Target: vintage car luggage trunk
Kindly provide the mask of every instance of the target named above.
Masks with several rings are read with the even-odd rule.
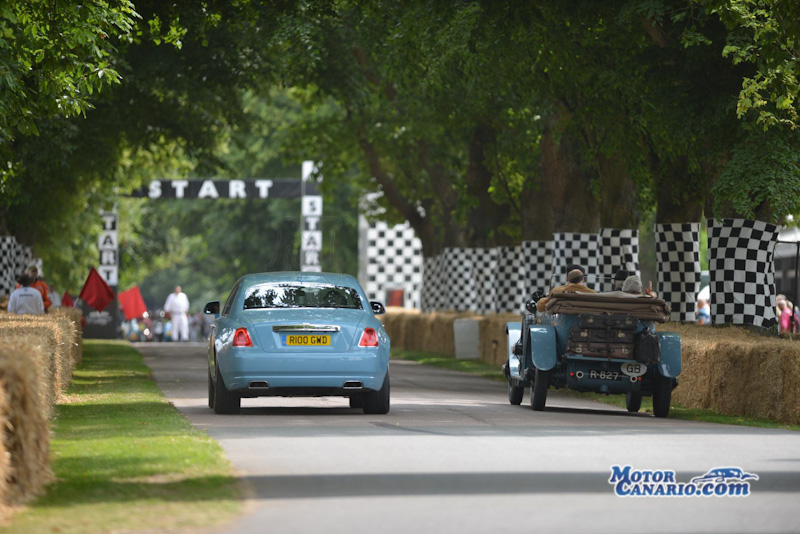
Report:
[[[632,359],[635,354],[634,335],[639,321],[631,315],[591,315],[581,314],[577,325],[571,327],[567,344],[567,352],[585,356]]]
[[[588,342],[574,341],[570,339],[567,344],[567,351],[576,354],[584,356],[605,357],[612,358],[633,359],[635,354],[634,343],[622,343]]]

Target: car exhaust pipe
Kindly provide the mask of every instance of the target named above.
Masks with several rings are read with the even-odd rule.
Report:
[[[250,381],[248,387],[250,389],[268,389],[270,384],[266,381]]]
[[[346,381],[343,386],[343,389],[348,390],[358,390],[363,389],[363,383],[360,381]]]

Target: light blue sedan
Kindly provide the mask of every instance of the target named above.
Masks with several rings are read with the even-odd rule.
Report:
[[[387,414],[390,408],[389,354],[391,343],[382,324],[374,315],[385,313],[384,305],[370,301],[355,278],[345,274],[297,272],[276,272],[245,275],[237,281],[223,307],[216,301],[207,304],[203,312],[218,316],[211,327],[208,348],[208,391],[209,407],[219,414],[240,413],[241,399],[263,396],[341,396],[349,398],[350,406],[371,414]]]

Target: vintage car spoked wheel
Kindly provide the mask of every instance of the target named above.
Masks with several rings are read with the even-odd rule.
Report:
[[[543,411],[546,403],[547,394],[549,386],[550,371],[542,371],[536,368],[533,383],[531,386],[531,406],[534,411]]]
[[[224,383],[222,376],[220,372],[218,363],[215,364],[214,405],[214,410],[216,414],[236,414],[240,413],[241,397],[236,393],[228,391]]]
[[[657,373],[655,376],[655,381],[653,393],[653,412],[655,417],[666,418],[669,412],[671,402],[672,380]]]
[[[630,392],[626,394],[626,407],[628,412],[637,412],[640,410],[642,401],[642,394],[637,392]]]
[[[215,400],[214,392],[215,394],[214,384],[211,375],[210,371],[208,371],[208,408],[214,408]]]
[[[515,405],[520,405],[522,401],[524,392],[524,386],[520,385],[518,380],[509,377],[508,382],[508,397],[510,404]]]
[[[371,391],[365,394],[363,401],[363,409],[365,414],[387,414],[390,409],[390,383],[388,371],[381,388],[379,391]]]

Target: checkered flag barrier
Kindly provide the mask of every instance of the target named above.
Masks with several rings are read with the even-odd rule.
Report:
[[[515,247],[498,247],[498,264],[496,281],[497,303],[497,313],[514,312],[522,312],[525,298],[525,278],[524,263],[521,246]]]
[[[623,229],[601,228],[599,235],[601,260],[598,273],[599,277],[597,291],[613,291],[613,278],[619,269],[624,269],[633,274],[641,277],[639,261],[639,230]]]
[[[708,242],[712,323],[746,324],[769,328],[777,324],[776,315],[774,249],[781,227],[766,222],[743,219],[724,219],[720,221],[708,219]]]
[[[553,252],[554,242],[552,241],[526,241],[522,243],[522,247],[524,260],[525,280],[525,291],[523,303],[530,299],[535,291],[540,291],[547,292],[550,285],[551,272],[553,261]]]
[[[655,229],[656,259],[658,271],[656,293],[671,306],[671,321],[696,322],[696,302],[700,287],[701,268],[700,263],[700,223],[674,223],[672,224],[656,224]]]
[[[472,281],[475,292],[475,305],[474,310],[480,314],[488,314],[497,312],[496,274],[498,267],[498,248],[471,248]]]
[[[463,248],[445,248],[442,255],[442,268],[440,272],[441,285],[445,295],[444,309],[459,311],[474,311],[475,307],[476,295],[472,273],[471,249]]]
[[[377,222],[366,229],[366,249],[362,261],[366,260],[366,281],[364,289],[371,300],[385,301],[387,291],[400,289],[404,290],[404,308],[420,308],[421,289],[423,280],[423,263],[421,243],[408,223],[389,226],[384,222]]]
[[[598,268],[599,242],[599,234],[577,233],[555,233],[554,237],[552,274],[556,277],[554,283],[557,286],[566,283],[566,267],[571,264],[577,264],[586,269],[587,273],[596,273]],[[589,280],[588,285],[594,289],[596,284],[593,280]]]
[[[424,258],[423,280],[421,296],[421,307],[422,311],[432,311],[444,309],[443,290],[440,277],[442,266],[442,254],[436,256]]]
[[[0,236],[0,296],[9,296],[16,286],[16,277],[25,268],[17,266],[18,246],[15,236]]]
[[[18,243],[17,248],[17,269],[21,272],[33,265],[37,266],[37,267],[41,273],[41,260],[37,260],[34,256],[32,248]]]

